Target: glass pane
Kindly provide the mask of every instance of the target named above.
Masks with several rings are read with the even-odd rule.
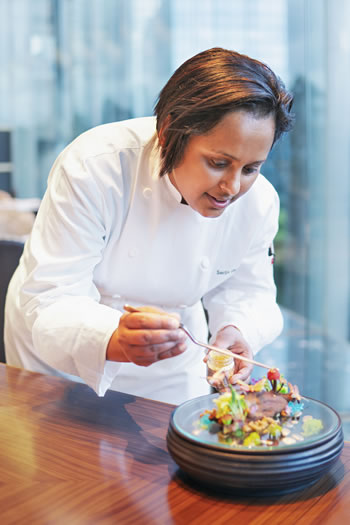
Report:
[[[285,328],[281,337],[271,346],[262,350],[258,358],[288,371],[288,377],[303,388],[305,394],[326,401],[343,413],[346,421],[350,388],[347,379],[350,369],[349,322],[350,315],[349,284],[349,160],[350,114],[348,88],[350,81],[350,46],[349,42],[350,4],[347,0],[234,0],[88,0],[0,0],[0,97],[0,152],[7,151],[7,160],[0,160],[0,189],[13,189],[17,197],[42,197],[49,170],[59,152],[80,133],[102,123],[151,114],[159,91],[176,67],[195,53],[213,46],[224,46],[252,56],[269,64],[295,94],[296,125],[293,131],[275,146],[262,171],[279,191],[281,203],[280,230],[275,243],[276,260],[275,271],[279,301],[284,310]]]

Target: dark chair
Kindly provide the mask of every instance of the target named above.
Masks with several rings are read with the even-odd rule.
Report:
[[[4,336],[4,311],[6,294],[9,282],[18,264],[23,251],[24,243],[18,241],[6,240],[0,240],[0,362],[6,362],[5,355],[3,334]]]

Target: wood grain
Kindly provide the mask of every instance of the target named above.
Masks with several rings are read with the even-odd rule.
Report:
[[[203,489],[187,478],[177,467],[168,454],[165,439],[172,406],[115,392],[109,392],[101,399],[85,385],[0,365],[0,434],[1,438],[0,459],[0,521],[2,525],[37,524],[71,525],[108,524],[225,524],[234,522],[258,525],[321,524],[334,525],[348,522],[350,514],[350,444],[346,442],[341,458],[327,475],[307,490],[271,499],[241,498]]]

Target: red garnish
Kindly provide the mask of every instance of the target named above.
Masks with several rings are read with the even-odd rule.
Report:
[[[277,368],[273,368],[269,370],[267,374],[267,378],[271,381],[275,381],[279,379],[280,377],[280,373],[278,369]]]

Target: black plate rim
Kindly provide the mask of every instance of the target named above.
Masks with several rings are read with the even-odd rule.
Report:
[[[240,466],[253,464],[255,466],[262,465],[275,469],[277,464],[286,466],[290,463],[300,462],[301,464],[305,462],[305,454],[309,454],[309,450],[304,450],[286,454],[267,454],[263,455],[249,454],[241,454],[235,449],[227,451],[224,449],[218,449],[213,447],[207,449],[206,457],[215,457],[215,461],[220,461],[239,464]],[[337,434],[330,440],[326,443],[316,446],[312,449],[313,453],[313,461],[321,456],[324,459],[333,455],[339,455],[344,445],[342,428],[340,428]],[[181,446],[181,450],[186,450],[197,455],[203,455],[203,450],[194,443],[187,441],[185,442],[170,426],[166,438],[168,447],[172,449],[172,454],[174,451],[174,447]]]

